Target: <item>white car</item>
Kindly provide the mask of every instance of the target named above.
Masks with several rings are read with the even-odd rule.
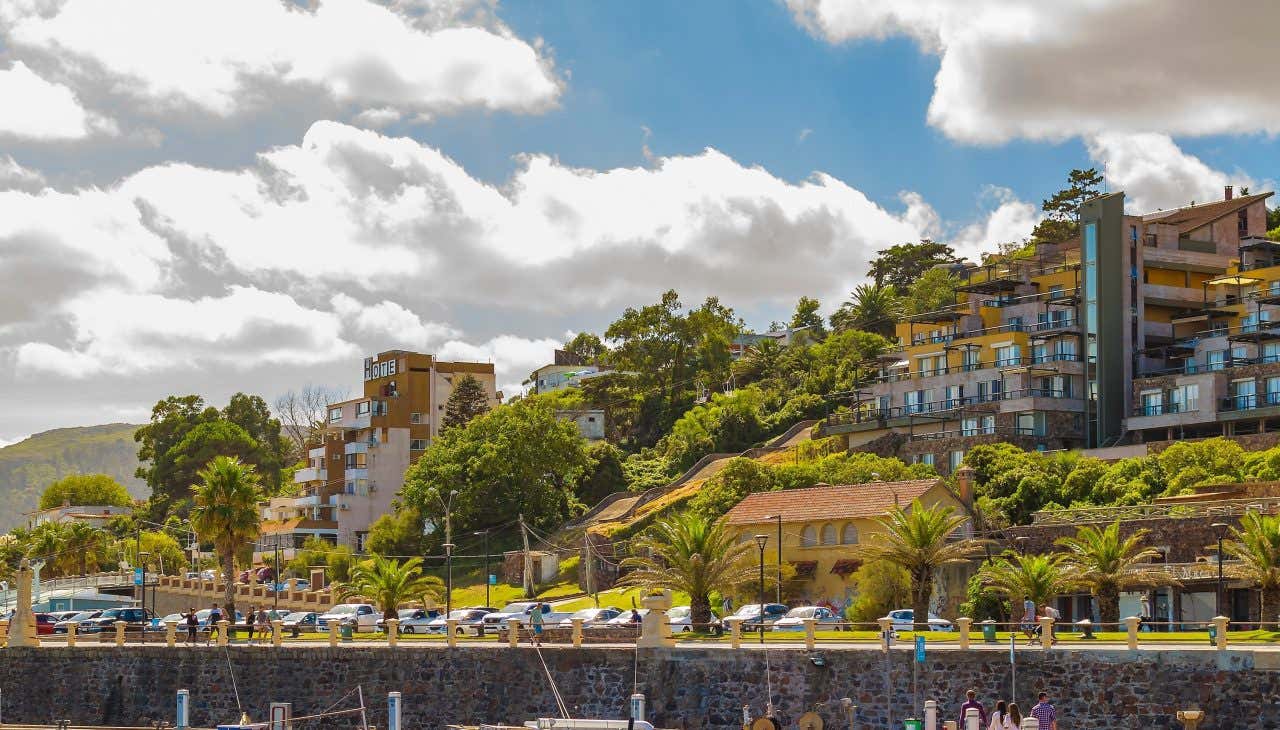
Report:
[[[589,608],[579,610],[559,622],[559,628],[572,628],[574,618],[582,619],[584,628],[606,625],[611,620],[619,616],[622,612],[615,608]]]
[[[459,621],[455,631],[458,636],[471,635],[481,635],[484,616],[492,612],[491,608],[465,608],[453,610],[448,616],[441,615],[435,618],[429,623],[426,630],[430,633],[443,634],[447,632],[447,619],[451,618]]]
[[[334,622],[340,625],[351,623],[355,632],[376,631],[377,621],[380,615],[371,604],[337,604],[317,618],[317,628],[321,631],[327,631],[329,622]]]
[[[413,634],[429,632],[431,623],[439,616],[440,612],[434,609],[414,608],[406,608],[397,610],[397,617],[399,621],[398,630],[401,634]],[[385,618],[379,617],[376,622],[376,627],[378,631],[385,633],[386,629]]]
[[[803,606],[789,610],[785,616],[774,623],[771,628],[775,631],[798,630],[804,630],[805,626],[804,621],[809,618],[817,619],[817,630],[839,630],[844,622],[828,608],[820,606]]]
[[[912,631],[914,627],[914,615],[912,609],[897,609],[889,612],[886,617],[892,619],[892,628],[895,632],[900,631]],[[940,618],[934,614],[930,613],[928,619],[930,631],[954,631],[953,625],[950,621]]]
[[[619,615],[609,620],[606,625],[614,627],[630,625],[639,626],[640,622],[632,618],[632,611],[634,610],[641,618],[649,612],[647,608],[623,610]]]
[[[667,618],[673,633],[693,632],[695,629],[705,631],[709,630],[712,626],[701,626],[695,627],[692,622],[691,606],[674,606],[667,613]],[[710,612],[710,624],[714,625],[719,624],[719,619],[715,613]]]

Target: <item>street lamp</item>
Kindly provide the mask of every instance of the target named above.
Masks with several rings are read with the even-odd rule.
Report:
[[[141,569],[141,598],[140,605],[146,611],[146,569],[145,558],[150,556],[150,552],[138,552],[138,558],[139,566]]]
[[[446,618],[451,612],[452,570],[452,558],[454,546],[452,539],[451,524],[451,513],[453,501],[460,494],[456,489],[449,492],[447,501],[441,497],[437,489],[433,488],[428,491],[433,495],[444,509],[445,539],[443,546],[446,552]]]
[[[777,520],[777,569],[776,602],[782,604],[782,584],[783,580],[782,567],[783,556],[782,551],[783,535],[782,514],[779,513],[771,517],[764,518]]]
[[[472,535],[483,536],[484,564],[484,581],[486,593],[485,606],[490,608],[490,580],[489,539],[490,527],[484,530],[473,532]]]
[[[1211,524],[1211,528],[1215,531],[1217,539],[1217,581],[1216,604],[1216,616],[1223,616],[1224,590],[1223,549],[1223,541],[1229,527],[1226,523],[1216,522]]]
[[[759,549],[759,589],[758,593],[759,605],[759,612],[758,616],[759,628],[759,643],[763,644],[764,640],[765,597],[764,588],[764,552],[768,539],[768,535],[764,534],[756,534],[754,539]]]

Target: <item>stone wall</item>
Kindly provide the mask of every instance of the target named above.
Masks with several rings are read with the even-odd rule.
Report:
[[[323,711],[359,684],[369,707],[368,723],[386,727],[385,697],[390,690],[403,692],[405,728],[441,728],[447,723],[518,722],[555,713],[545,673],[553,675],[570,711],[579,716],[623,718],[633,685],[647,695],[650,721],[667,728],[738,728],[744,704],[758,714],[766,699],[766,671],[783,727],[793,727],[798,715],[818,705],[828,727],[847,727],[833,715],[839,698],[850,697],[861,706],[859,730],[885,727],[886,661],[881,651],[864,649],[827,650],[818,663],[802,650],[773,649],[766,654],[754,649],[686,648],[635,651],[603,648],[543,647],[541,655],[528,648],[298,648],[166,649],[162,647],[8,649],[0,668],[6,723],[47,723],[64,718],[75,724],[146,726],[153,719],[173,720],[174,691],[182,687],[191,690],[191,724],[200,728],[235,721],[243,707],[252,720],[263,721],[270,701],[291,701],[295,716]],[[1209,714],[1201,730],[1280,728],[1280,675],[1273,655],[1228,651],[1221,666],[1215,651],[1020,651],[1016,699],[1029,708],[1037,691],[1049,691],[1059,710],[1062,728],[1178,728],[1174,715],[1178,708],[1199,707]],[[1010,672],[1007,653],[1002,649],[970,652],[934,650],[919,668],[920,697],[939,700],[942,719],[955,718],[965,689],[976,688],[986,702],[1008,695]],[[889,666],[895,728],[912,713],[912,665],[909,651],[894,651]],[[351,728],[356,720],[348,716],[303,725],[307,728]]]

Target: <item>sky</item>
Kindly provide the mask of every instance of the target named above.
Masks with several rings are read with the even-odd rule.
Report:
[[[0,0],[0,444],[54,427],[147,419],[154,402],[170,394],[198,393],[219,407],[237,390],[273,398],[309,383],[357,391],[362,357],[395,347],[492,362],[508,395],[574,331],[600,331],[626,307],[648,304],[673,287],[688,305],[717,295],[756,329],[788,317],[798,296],[816,296],[828,314],[861,282],[877,249],[927,236],[969,255],[1026,236],[1071,168],[1097,166],[1137,214],[1221,197],[1225,184],[1273,190],[1280,111],[1269,29],[1280,23],[1280,5],[1262,0],[1205,3],[1146,0],[915,0],[653,0],[643,3],[517,0]]]

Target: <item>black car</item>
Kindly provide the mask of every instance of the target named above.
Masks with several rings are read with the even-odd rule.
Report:
[[[126,631],[138,631],[143,630],[153,617],[153,613],[149,609],[137,608],[105,609],[100,616],[80,623],[77,629],[78,633],[98,633],[115,630],[114,626],[116,621],[124,621],[126,625]]]

